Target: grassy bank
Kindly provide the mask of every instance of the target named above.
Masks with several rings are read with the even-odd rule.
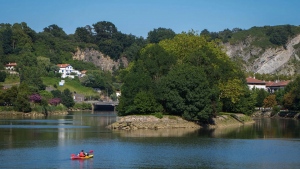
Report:
[[[95,95],[99,95],[98,93],[93,90],[93,89],[88,87],[82,86],[78,80],[66,78],[63,86],[59,86],[59,82],[63,79],[59,78],[51,77],[42,77],[43,82],[46,86],[57,87],[58,90],[63,91],[63,90],[68,88],[71,92],[75,92],[74,91],[79,94],[91,96]]]
[[[219,113],[219,115],[215,118],[213,118],[214,124],[214,125],[209,126],[213,128],[221,127],[236,126],[240,126],[246,124],[254,123],[254,120],[249,116],[243,115],[245,114],[239,114],[229,113],[221,112],[223,113]]]

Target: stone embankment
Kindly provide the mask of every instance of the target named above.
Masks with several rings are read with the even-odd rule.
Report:
[[[126,130],[149,129],[155,130],[160,129],[177,129],[181,128],[190,129],[200,129],[201,127],[199,124],[185,120],[180,117],[176,116],[165,116],[161,119],[154,116],[148,115],[143,116],[141,115],[132,115],[130,116],[120,117],[120,119],[116,122],[108,126],[107,127],[107,128],[115,130]],[[242,114],[238,114],[233,117],[229,115],[225,115],[217,116],[217,117],[213,119],[214,123],[214,125],[210,125],[207,127],[213,128],[231,126],[237,126],[255,122],[251,118]]]
[[[248,124],[251,124],[255,122],[252,118],[243,114],[233,114],[229,115],[220,115],[213,119],[214,124],[209,126],[211,128],[220,128],[227,127],[240,126]]]
[[[148,115],[143,116],[141,115],[132,115],[130,116],[120,117],[120,119],[116,122],[106,127],[115,130],[127,130],[148,129],[163,129],[182,128],[200,128],[200,125],[196,124],[197,123],[187,121],[177,116],[165,116],[161,119],[154,116]]]
[[[267,110],[269,111],[258,111],[254,113],[253,113],[252,117],[255,118],[281,118],[298,119],[299,121],[300,117],[300,113],[298,111],[294,111],[282,110],[279,112],[275,114],[273,114],[271,110]]]
[[[45,114],[37,112],[24,113],[22,112],[8,111],[10,112],[0,112],[0,117],[44,117],[45,115]],[[65,112],[63,111],[61,112],[48,112],[48,116],[57,115],[65,115],[69,113],[65,111]]]

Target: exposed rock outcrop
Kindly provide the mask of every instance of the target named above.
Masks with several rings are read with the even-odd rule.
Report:
[[[290,63],[291,59],[299,59],[296,53],[295,45],[299,44],[300,40],[300,35],[296,35],[293,39],[289,40],[285,47],[270,48],[264,49],[251,45],[251,41],[252,42],[256,40],[250,37],[245,40],[236,44],[231,45],[230,43],[224,44],[227,55],[231,57],[241,57],[247,64],[243,66],[245,66],[246,71],[250,71],[255,72],[262,74],[266,73],[270,74],[273,73],[290,74],[294,74],[295,69]]]
[[[87,62],[90,62],[96,65],[97,66],[102,70],[108,71],[112,71],[114,69],[118,69],[122,63],[124,67],[126,67],[128,66],[128,62],[126,58],[124,57],[121,58],[116,61],[112,60],[109,56],[107,56],[100,52],[96,50],[92,49],[87,49],[89,48],[83,49],[77,48],[77,50],[73,55],[73,60],[79,60]]]

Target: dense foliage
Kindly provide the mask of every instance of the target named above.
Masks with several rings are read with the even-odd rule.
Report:
[[[222,30],[224,31],[216,32],[210,32],[206,29],[205,28],[202,32],[201,30],[201,34],[209,38],[207,39],[214,40],[218,39],[220,40],[224,43],[225,43],[229,42],[233,44],[239,42],[245,41],[247,38],[251,38],[252,40],[250,43],[255,46],[262,47],[260,48],[264,49],[268,47],[279,46],[285,46],[289,38],[291,38],[295,35],[299,34],[300,33],[300,29],[298,26],[286,25],[280,25],[278,26],[271,26],[257,27],[253,27],[247,30],[243,30],[239,28],[235,28],[231,30],[227,29]]]
[[[242,72],[228,57],[214,41],[209,41],[204,37],[191,32],[176,35],[174,38],[162,40],[157,45],[150,44],[141,50],[139,59],[133,63],[133,65],[127,69],[122,78],[123,82],[122,91],[118,108],[119,115],[138,114],[154,114],[160,111],[164,114],[170,114],[182,116],[188,120],[201,121],[206,122],[220,111],[236,112],[249,114],[253,112],[255,102],[246,84],[245,80],[240,80],[245,78]],[[142,109],[146,104],[149,109]]]
[[[69,63],[77,70],[88,70],[86,76],[72,80],[78,85],[91,88],[97,88],[116,99],[115,90],[121,90],[122,94],[119,100],[118,115],[141,114],[152,114],[156,115],[169,114],[181,116],[189,120],[207,122],[218,113],[222,111],[226,112],[250,114],[254,111],[254,107],[273,107],[279,104],[286,108],[294,110],[300,110],[299,94],[300,88],[300,79],[298,78],[288,85],[286,89],[277,91],[272,95],[261,90],[249,90],[245,80],[245,73],[223,51],[220,42],[227,43],[235,43],[243,41],[250,37],[254,39],[251,43],[262,48],[286,45],[288,39],[300,33],[300,27],[290,25],[255,27],[245,30],[238,28],[228,29],[218,32],[210,32],[205,29],[199,35],[193,31],[186,33],[175,34],[173,30],[161,27],[149,31],[147,38],[137,37],[131,34],[127,35],[119,31],[113,23],[106,21],[103,21],[77,28],[74,34],[67,35],[62,28],[54,24],[44,28],[42,32],[34,32],[25,22],[12,24],[0,24],[0,74],[0,82],[4,82],[10,75],[5,73],[3,65],[12,62],[17,62],[16,74],[18,73],[19,83],[6,90],[0,90],[0,105],[10,107],[17,111],[29,112],[39,107],[44,111],[52,106],[57,107],[63,105],[68,108],[79,107],[90,109],[87,105],[75,104],[73,98],[73,89],[54,90],[50,92],[45,90],[46,86],[43,82],[44,77],[60,78],[56,64]],[[101,52],[115,60],[125,57],[129,62],[128,68],[120,65],[121,69],[108,72],[101,70],[92,63],[78,60],[72,60],[72,54],[78,49],[92,48]],[[271,80],[288,78],[282,75],[256,75],[258,79]],[[57,88],[57,81],[52,87]]]
[[[59,77],[57,64],[68,63],[72,65],[75,70],[89,70],[87,76],[80,80],[82,85],[88,87],[97,88],[108,91],[111,95],[115,89],[113,83],[113,78],[111,73],[102,71],[92,63],[88,63],[83,61],[73,60],[71,55],[79,48],[93,48],[98,50],[116,60],[123,56],[133,60],[137,58],[138,51],[146,44],[146,40],[141,37],[137,37],[133,35],[126,35],[117,30],[116,26],[110,22],[103,21],[95,23],[91,26],[79,27],[76,30],[74,35],[67,35],[62,28],[54,24],[44,28],[43,31],[38,33],[31,29],[25,22],[12,24],[0,24],[0,63],[1,67],[0,77],[0,81],[4,82],[7,76],[6,72],[2,70],[5,64],[12,62],[17,62],[16,72],[19,76],[19,83],[14,83],[11,85],[17,85],[12,88],[20,92],[12,92],[16,94],[10,98],[11,90],[3,91],[0,99],[1,105],[13,105],[17,111],[31,112],[32,105],[29,102],[45,105],[48,103],[55,106],[61,103],[67,107],[71,107],[75,105],[72,97],[72,92],[68,89],[63,91],[59,91],[48,94],[41,92],[45,91],[46,85],[43,84],[42,77]],[[31,100],[39,93],[44,93],[41,96],[42,100],[38,102]],[[57,87],[55,83],[53,87]]]
[[[286,108],[292,110],[300,110],[300,76],[299,76],[291,82],[286,86],[284,90],[283,105]]]

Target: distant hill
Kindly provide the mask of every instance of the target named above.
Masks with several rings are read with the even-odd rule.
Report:
[[[252,72],[262,74],[279,74],[292,75],[300,73],[300,60],[299,56],[300,52],[300,28],[297,26],[283,25],[281,26],[276,26],[254,27],[248,30],[239,30],[228,35],[222,38],[222,32],[218,33],[221,40],[223,41],[224,49],[229,56],[240,65],[242,65],[243,69],[247,72]]]

